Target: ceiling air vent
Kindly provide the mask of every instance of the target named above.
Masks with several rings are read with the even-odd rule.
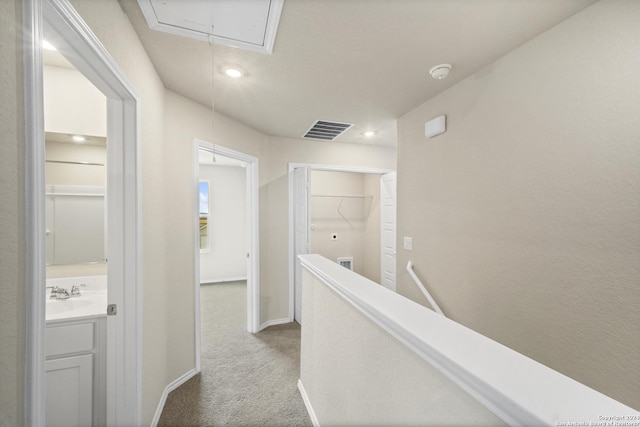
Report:
[[[311,128],[307,130],[303,137],[308,138],[332,141],[334,140],[352,126],[353,124],[334,122],[324,121],[318,120],[313,124]]]

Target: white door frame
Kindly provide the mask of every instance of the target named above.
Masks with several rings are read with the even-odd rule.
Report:
[[[24,414],[26,426],[45,426],[45,295],[44,288],[46,279],[45,230],[45,216],[43,77],[41,42],[44,25],[48,30],[47,37],[69,61],[107,97],[108,161],[108,227],[109,231],[108,276],[108,302],[118,304],[118,314],[107,318],[107,425],[139,425],[141,421],[141,376],[142,292],[140,199],[139,110],[139,99],[125,75],[94,34],[67,0],[23,0],[25,139],[25,227],[26,239],[25,282],[26,325]]]
[[[395,171],[391,169],[382,169],[352,166],[302,163],[288,163],[288,170],[289,208],[289,309],[288,320],[293,323],[295,312],[295,264],[296,260],[294,251],[295,227],[294,215],[295,197],[293,174],[294,169],[302,167],[306,167],[310,170],[322,171],[345,172],[367,174],[383,175]],[[307,226],[307,233],[309,232]]]
[[[233,150],[198,139],[194,139],[193,162],[194,215],[195,259],[195,352],[195,359],[196,372],[200,371],[200,274],[199,218],[199,151],[202,150],[248,163],[246,168],[247,226],[247,248],[248,254],[247,277],[247,331],[251,333],[257,333],[259,329],[259,245],[259,161],[257,157]]]

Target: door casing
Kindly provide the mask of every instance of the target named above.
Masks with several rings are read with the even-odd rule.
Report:
[[[43,28],[47,27],[47,37],[70,62],[107,97],[108,160],[109,166],[108,179],[108,302],[118,304],[118,315],[108,317],[107,328],[107,425],[139,425],[141,420],[142,270],[140,175],[139,126],[139,98],[126,77],[95,35],[67,0],[23,0],[23,20],[25,136],[25,243],[26,249],[25,272],[26,291],[24,421],[27,426],[45,426],[45,294],[44,289],[46,280],[44,147],[43,74],[41,43]]]
[[[198,139],[194,139],[193,160],[194,175],[193,179],[194,199],[194,221],[195,285],[194,289],[195,301],[195,363],[196,371],[200,373],[200,336],[201,332],[200,311],[200,254],[198,221],[199,217],[199,199],[198,194],[199,172],[199,151],[202,150],[248,163],[246,170],[247,177],[246,182],[247,188],[246,192],[247,198],[247,245],[248,255],[247,278],[247,331],[251,333],[259,333],[259,299],[260,295],[259,270],[259,204],[258,197],[259,175],[259,158]]]

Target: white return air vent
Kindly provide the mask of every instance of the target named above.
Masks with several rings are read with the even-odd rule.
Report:
[[[352,126],[354,124],[317,120],[307,131],[303,136],[305,138],[319,139],[333,141]]]
[[[341,257],[336,259],[339,265],[353,271],[353,257]]]

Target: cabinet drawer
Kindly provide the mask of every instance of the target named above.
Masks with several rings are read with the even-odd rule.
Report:
[[[93,350],[94,346],[94,322],[86,323],[70,325],[52,326],[47,327],[45,337],[46,341],[45,348],[46,357],[82,352],[88,352]]]

